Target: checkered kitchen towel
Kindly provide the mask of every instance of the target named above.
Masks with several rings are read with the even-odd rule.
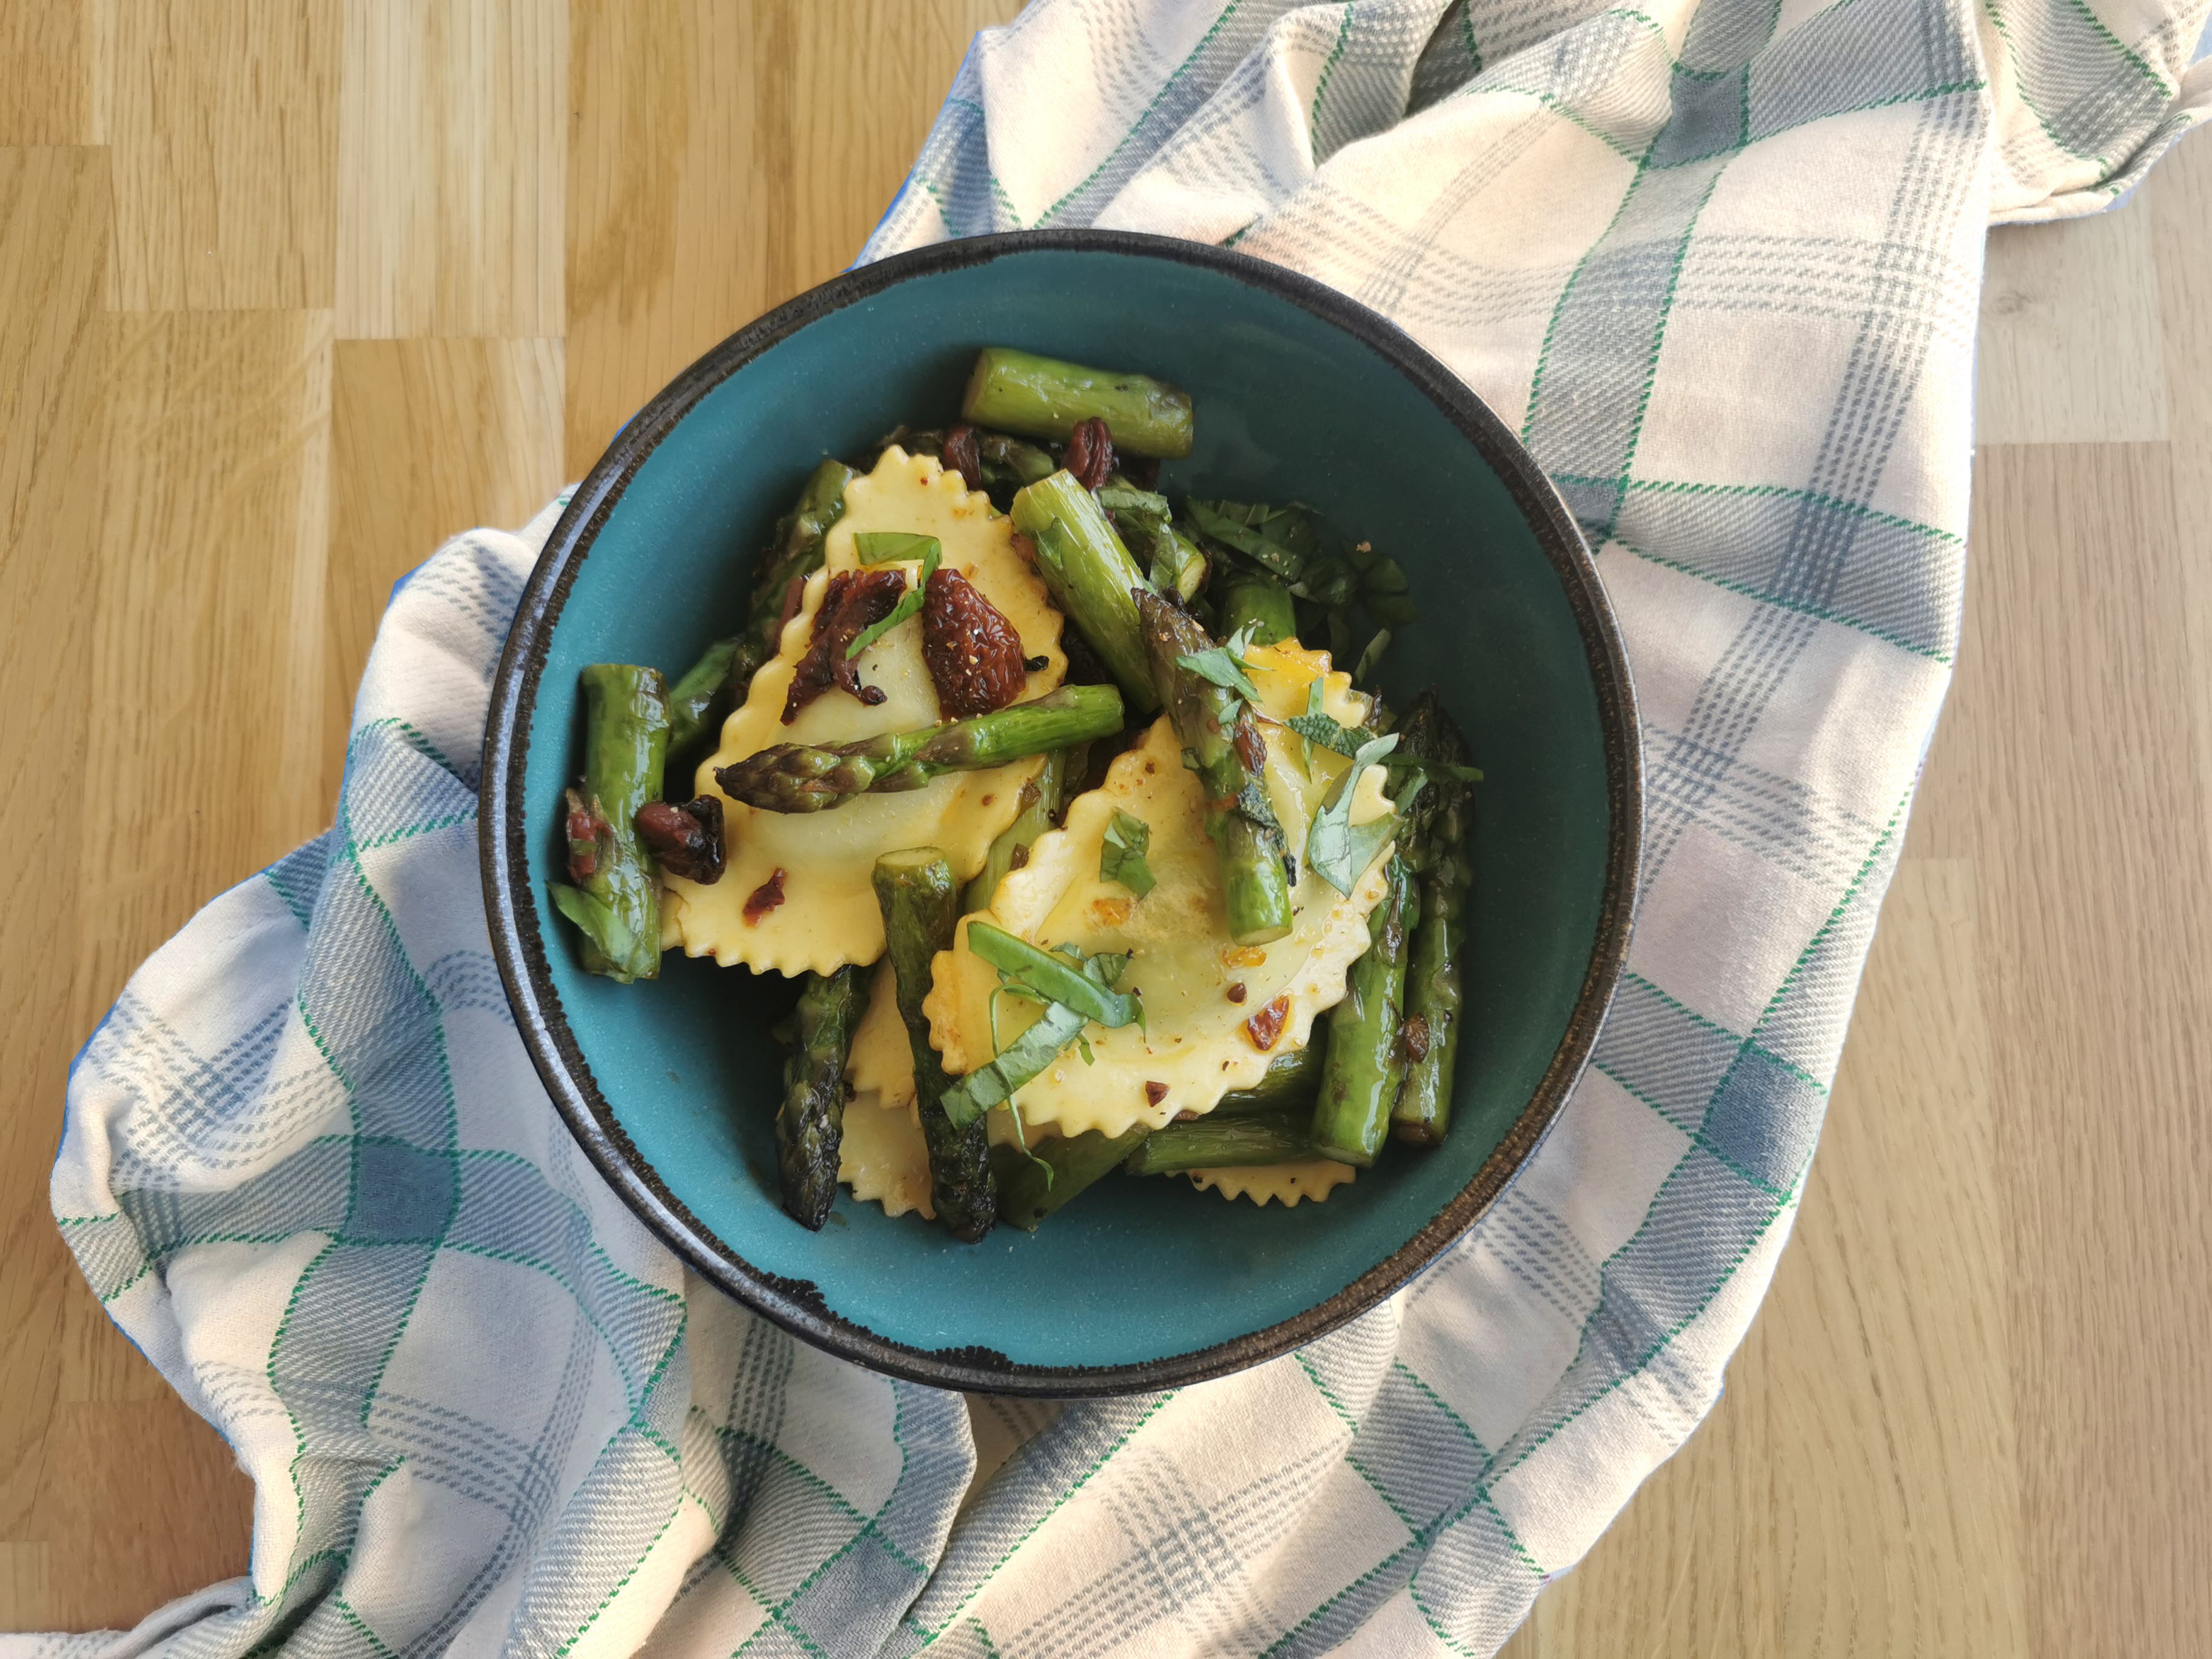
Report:
[[[1649,855],[1631,969],[1591,1070],[1534,1164],[1472,1236],[1387,1306],[1301,1353],[1234,1378],[1154,1397],[1050,1409],[956,1398],[832,1362],[688,1279],[592,1175],[549,1109],[508,1021],[480,921],[473,820],[487,677],[551,510],[519,536],[479,532],[441,550],[394,600],[362,686],[335,830],[210,906],[137,975],[76,1066],[52,1201],[85,1272],[118,1321],[232,1443],[258,1485],[252,1573],[82,1650],[427,1652],[1068,1655],[1488,1653],[1710,1407],[1785,1239],[1958,633],[1968,477],[1972,351],[1984,223],[2085,212],[2110,203],[2212,101],[2212,64],[2185,70],[2207,0],[1727,0],[1601,8],[1592,0],[1042,0],[973,49],[915,173],[868,252],[1009,227],[1103,223],[1225,242],[1310,273],[1398,319],[1522,430],[1585,523],[1623,622],[1648,723]]]

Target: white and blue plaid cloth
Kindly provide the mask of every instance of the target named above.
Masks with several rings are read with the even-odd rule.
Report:
[[[1303,1352],[1231,1378],[1153,1397],[1051,1408],[942,1395],[828,1359],[691,1279],[596,1178],[550,1109],[514,1033],[488,951],[476,866],[477,762],[490,669],[553,508],[520,534],[473,532],[440,551],[393,599],[362,687],[335,829],[211,905],[139,972],[73,1071],[54,1212],[110,1312],[234,1448],[258,1485],[252,1570],[121,1637],[29,1638],[38,1651],[410,1655],[441,1652],[1022,1656],[1490,1653],[1710,1408],[1786,1238],[1959,632],[1969,469],[1972,348],[1985,225],[2104,207],[2212,104],[2212,63],[2189,67],[2208,0],[1683,0],[1638,9],[1586,0],[1042,0],[978,41],[870,255],[991,229],[1101,223],[1226,243],[1310,273],[1398,319],[1520,429],[1583,519],[1621,618],[1647,720],[1648,850],[1631,968],[1589,1072],[1535,1160],[1470,1236],[1386,1306]]]

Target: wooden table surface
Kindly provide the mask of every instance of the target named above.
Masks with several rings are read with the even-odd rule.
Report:
[[[325,826],[353,690],[390,585],[451,532],[523,521],[678,367],[746,319],[847,264],[895,189],[973,29],[1011,14],[1017,0],[0,0],[0,614],[9,621],[0,751],[20,866],[0,925],[0,1006],[9,1009],[0,1173],[0,1628],[114,1626],[246,1565],[251,1492],[223,1448],[108,1323],[63,1250],[45,1200],[67,1063],[136,963],[212,896]],[[2212,139],[2194,139],[2115,215],[1991,237],[1966,639],[1792,1243],[1712,1421],[1644,1490],[1583,1565],[1546,1591],[1512,1656],[2200,1655],[2212,1651],[2212,1267],[2203,1195],[2212,1035],[2206,798],[2212,735]]]

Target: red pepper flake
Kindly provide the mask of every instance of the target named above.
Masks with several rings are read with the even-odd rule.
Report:
[[[1262,1052],[1271,1051],[1279,1038],[1288,1015],[1288,1000],[1286,995],[1279,995],[1243,1022],[1244,1030],[1257,1049]]]
[[[1030,853],[1028,844],[1017,843],[1012,850],[1009,859],[1009,869],[1018,870],[1026,867],[1030,860]]]
[[[1226,994],[1229,1000],[1236,1004],[1242,1004],[1246,1000],[1248,994],[1248,988],[1244,982],[1237,981],[1230,984],[1226,989]]]
[[[1146,1081],[1143,1085],[1148,1105],[1156,1106],[1164,1099],[1170,1091],[1170,1086],[1164,1083],[1155,1081]]]
[[[774,870],[769,877],[748,896],[744,907],[744,921],[748,927],[757,925],[760,918],[781,905],[785,900],[786,870],[779,866]]]

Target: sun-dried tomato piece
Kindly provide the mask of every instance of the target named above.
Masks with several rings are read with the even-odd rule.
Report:
[[[565,833],[567,839],[567,866],[571,879],[580,883],[596,873],[609,826],[593,802],[588,805],[576,788],[566,790]]]
[[[945,434],[941,449],[942,464],[948,469],[958,472],[971,490],[981,490],[985,487],[975,428],[963,422],[954,425]]]
[[[1021,641],[1014,628],[980,591],[957,572],[941,566],[928,580],[921,616],[924,659],[938,694],[943,718],[963,719],[994,711],[1019,699],[1026,678]]]
[[[1289,1007],[1287,995],[1279,995],[1243,1022],[1243,1029],[1255,1048],[1263,1052],[1271,1051],[1279,1038],[1287,1018]]]
[[[703,885],[717,883],[724,872],[726,859],[722,799],[705,794],[687,803],[651,802],[640,808],[633,820],[639,836],[656,862],[667,872]]]
[[[1143,1085],[1148,1105],[1156,1106],[1164,1100],[1170,1091],[1170,1085],[1157,1081],[1146,1081]]]
[[[744,922],[748,927],[757,925],[760,918],[781,905],[785,900],[786,870],[780,866],[746,898],[743,912]]]
[[[802,575],[794,575],[787,582],[777,628],[779,640],[783,629],[799,612],[803,602],[805,578]]]
[[[1071,433],[1065,453],[1065,466],[1085,488],[1094,492],[1104,485],[1114,469],[1114,450],[1108,425],[1102,417],[1091,417],[1077,423]]]
[[[787,725],[814,699],[836,685],[871,706],[883,702],[886,696],[879,688],[862,686],[859,681],[857,662],[847,660],[847,648],[860,633],[890,612],[906,589],[906,572],[895,567],[836,572],[830,578],[814,620],[811,641],[793,675],[781,720]]]

